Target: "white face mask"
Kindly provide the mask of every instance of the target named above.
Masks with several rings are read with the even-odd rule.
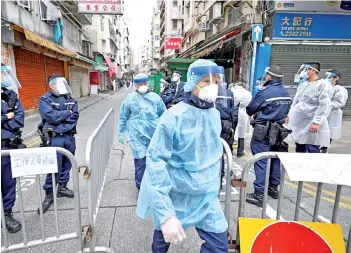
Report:
[[[144,85],[140,87],[139,86],[138,91],[139,93],[144,94],[148,91],[148,87]]]
[[[172,79],[173,82],[178,82],[179,78],[178,76],[174,76]]]
[[[200,89],[199,95],[198,97],[203,100],[210,103],[215,101],[217,99],[218,93],[218,86],[216,84],[212,84],[208,86],[202,88],[198,86]]]

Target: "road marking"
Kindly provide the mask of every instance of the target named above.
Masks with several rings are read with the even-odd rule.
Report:
[[[351,210],[351,205],[349,205],[345,203],[340,201],[339,205],[342,207],[347,208],[345,209]],[[335,200],[331,198],[323,196],[321,196],[321,200],[322,199],[334,204]],[[316,196],[316,193],[312,191],[308,190],[304,188],[303,187],[303,192],[307,193],[313,196]],[[285,180],[285,184],[291,186],[291,187],[296,189],[299,187],[293,183],[286,181]]]
[[[317,220],[321,222],[327,223],[331,223],[332,222],[328,219],[320,215],[318,215]]]
[[[274,219],[275,221],[277,213],[268,203],[266,206],[266,214],[270,219]],[[280,215],[280,220],[284,220],[285,219],[281,216]]]
[[[322,188],[322,193],[323,193],[330,196],[335,197],[335,193],[329,191],[327,190],[323,190]],[[305,186],[311,189],[317,190],[317,187],[308,183],[304,183],[304,187]],[[345,201],[351,202],[351,198],[345,197],[346,196],[341,196],[341,199]]]
[[[35,145],[40,143],[41,141],[40,137],[37,137],[35,138],[25,145],[28,147],[33,147]]]

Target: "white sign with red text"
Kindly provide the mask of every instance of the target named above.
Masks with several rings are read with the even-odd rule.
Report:
[[[80,13],[95,14],[107,14],[118,15],[122,15],[122,4],[121,0],[78,0],[78,12]]]

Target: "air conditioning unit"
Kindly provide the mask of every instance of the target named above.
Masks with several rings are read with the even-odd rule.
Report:
[[[203,22],[199,23],[199,32],[207,32],[210,28],[207,22]]]
[[[216,2],[210,10],[209,15],[209,23],[219,23],[224,21],[222,9],[222,3],[220,2],[217,3]]]
[[[48,24],[53,26],[57,24],[56,23],[59,17],[61,17],[61,13],[59,9],[49,1],[40,1],[40,13],[41,19],[42,21],[46,21]]]

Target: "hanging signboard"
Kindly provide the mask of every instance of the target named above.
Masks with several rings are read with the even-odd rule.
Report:
[[[179,49],[182,47],[182,37],[171,37],[166,39],[166,43],[165,48],[170,50]]]
[[[121,15],[123,14],[122,9],[122,4],[121,0],[78,0],[78,11],[79,13],[92,14],[104,14]]]
[[[347,13],[351,13],[351,1],[329,0],[306,1],[298,0],[295,1],[291,0],[278,0],[275,4],[275,10],[278,11],[286,11],[290,12],[294,11],[309,12],[318,12]]]

